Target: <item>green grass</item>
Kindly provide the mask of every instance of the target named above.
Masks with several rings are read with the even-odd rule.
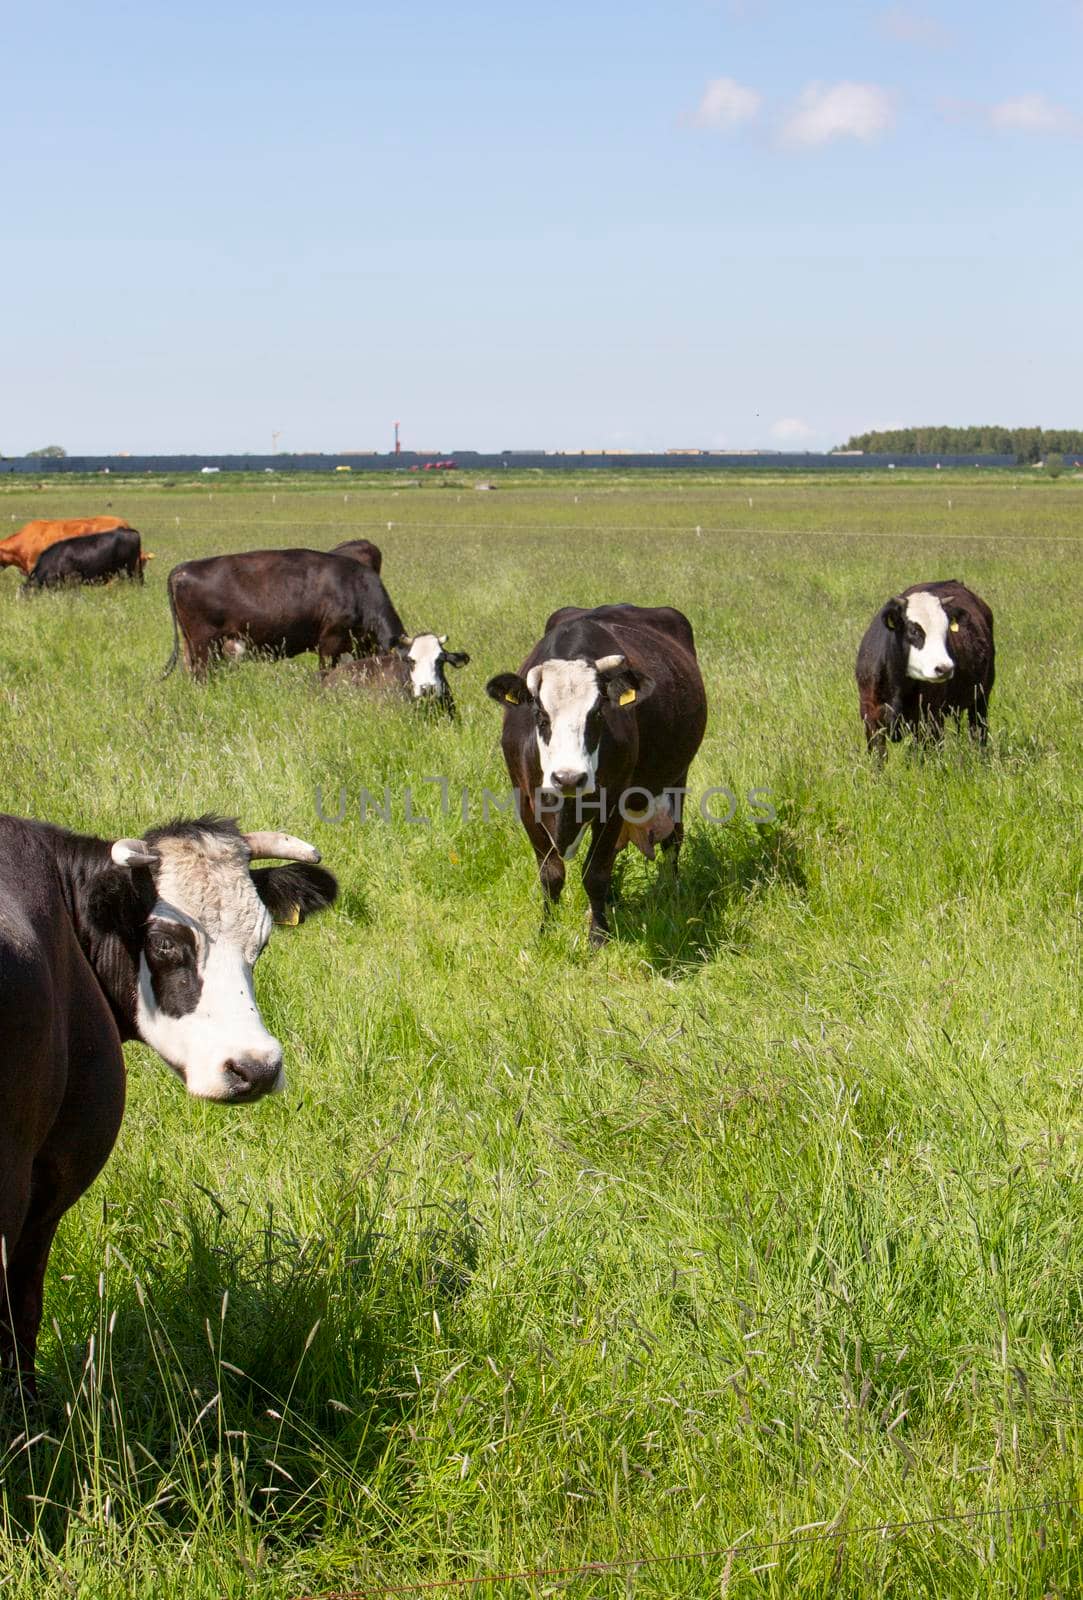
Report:
[[[131,518],[156,556],[146,587],[17,599],[18,576],[0,574],[0,694],[4,808],[112,836],[210,808],[316,840],[343,887],[339,905],[318,923],[277,932],[257,972],[263,1015],[287,1049],[288,1092],[247,1112],[191,1102],[148,1049],[129,1046],[129,1111],[106,1173],[61,1226],[48,1277],[40,1408],[0,1438],[0,1563],[10,1595],[278,1597],[642,1557],[654,1564],[562,1580],[500,1580],[476,1592],[496,1595],[1067,1596],[1081,1592],[1083,1302],[1081,1051],[1083,498],[1078,484],[1019,473],[845,478],[511,477],[489,496],[462,485],[315,482],[2,484],[0,520],[114,510]],[[517,666],[558,603],[676,603],[695,623],[712,715],[692,784],[769,789],[777,821],[690,828],[679,888],[629,852],[611,945],[590,954],[578,865],[545,937],[532,854],[516,822],[440,817],[432,774],[473,799],[505,783],[487,676]],[[453,680],[462,716],[454,728],[318,693],[314,660],[224,669],[205,687],[157,676],[172,644],[163,581],[175,559],[270,544],[332,545],[356,531],[384,547],[386,583],[410,627],[445,630],[473,659]],[[894,748],[882,772],[866,761],[852,672],[858,638],[877,604],[910,581],[960,576],[994,606],[999,660],[987,758],[952,734],[939,755]],[[357,820],[356,797],[390,783],[394,821]],[[339,825],[316,818],[316,784],[330,807],[344,785],[353,813]],[[406,783],[431,826],[403,820]]]

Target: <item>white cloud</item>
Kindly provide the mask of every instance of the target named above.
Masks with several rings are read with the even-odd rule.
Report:
[[[949,30],[938,21],[912,9],[904,4],[896,4],[889,7],[879,18],[879,27],[882,32],[897,42],[930,49],[942,49],[951,42],[952,36]]]
[[[795,444],[802,444],[816,437],[817,430],[801,418],[783,418],[772,424],[770,431],[772,438],[782,443]]]
[[[1041,93],[1028,93],[1001,102],[991,107],[988,113],[990,121],[996,128],[1029,133],[1083,135],[1083,118],[1065,106],[1057,104]]]
[[[732,129],[756,117],[762,104],[762,96],[757,90],[740,84],[730,77],[720,77],[709,82],[692,120],[694,125],[705,128]]]
[[[793,145],[817,146],[842,138],[853,138],[870,142],[890,127],[894,119],[894,99],[888,91],[876,85],[844,81],[833,85],[812,82],[803,90],[782,130],[783,142]]]

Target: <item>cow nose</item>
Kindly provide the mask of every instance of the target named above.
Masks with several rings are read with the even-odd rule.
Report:
[[[277,1048],[261,1052],[251,1051],[231,1057],[223,1063],[223,1071],[228,1081],[232,1081],[235,1085],[230,1098],[238,1100],[255,1100],[280,1087],[283,1058],[281,1049]]]
[[[553,784],[562,791],[577,790],[585,784],[588,775],[586,771],[573,769],[560,769],[553,772]]]
[[[954,665],[948,661],[937,665],[935,669],[936,678],[945,679],[951,677],[954,671]]]

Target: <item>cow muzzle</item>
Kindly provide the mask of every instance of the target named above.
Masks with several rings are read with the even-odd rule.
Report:
[[[283,1056],[281,1048],[276,1046],[265,1050],[239,1052],[223,1062],[220,1069],[221,1093],[207,1096],[235,1103],[255,1101],[268,1094],[279,1092],[284,1087]]]
[[[547,803],[554,803],[561,799],[574,798],[592,788],[592,775],[589,770],[565,768],[554,770],[542,784],[542,794]]]

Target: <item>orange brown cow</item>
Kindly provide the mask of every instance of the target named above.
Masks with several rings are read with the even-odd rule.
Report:
[[[59,541],[119,530],[134,531],[125,520],[110,516],[91,517],[56,520],[37,520],[29,522],[16,532],[0,542],[0,568],[15,565],[27,576],[32,572],[42,552]]]

